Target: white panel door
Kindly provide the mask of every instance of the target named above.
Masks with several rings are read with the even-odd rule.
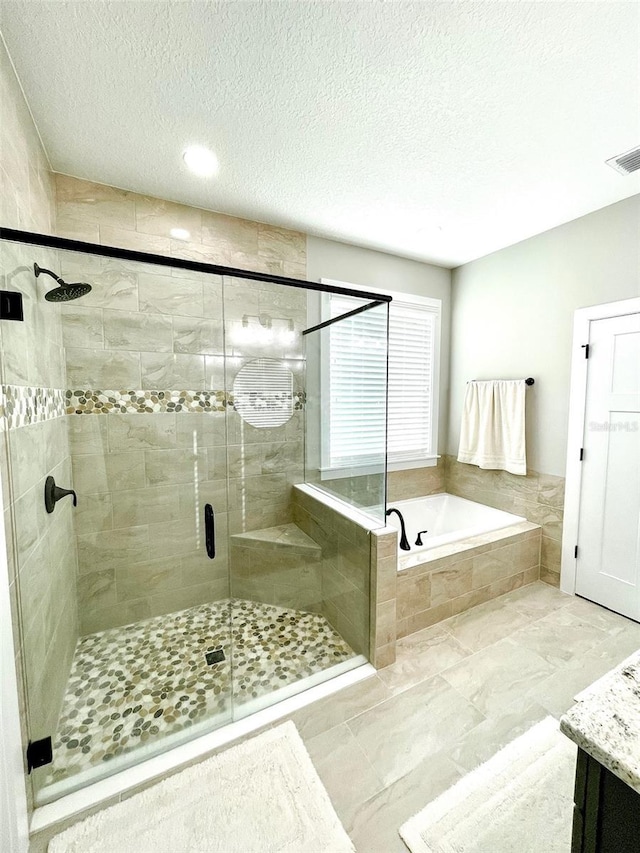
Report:
[[[640,313],[593,321],[590,325],[587,391],[584,432],[584,454],[580,501],[576,586],[576,593],[640,622]]]

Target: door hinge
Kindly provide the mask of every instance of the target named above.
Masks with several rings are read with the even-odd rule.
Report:
[[[580,461],[583,461],[584,457],[584,448],[581,448],[580,451],[580,458],[579,456]]]
[[[578,554],[578,545],[576,545],[574,551],[574,558],[576,558],[577,560]]]
[[[46,765],[52,763],[53,758],[52,749],[52,740],[50,736],[44,738],[36,741],[30,741],[28,745],[26,754],[27,760],[28,773],[30,774],[32,770]]]
[[[590,354],[590,344],[585,344],[587,345],[581,345],[582,347],[585,351],[585,358],[588,359]]]

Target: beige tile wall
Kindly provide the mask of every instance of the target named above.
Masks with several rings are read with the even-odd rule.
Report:
[[[2,189],[0,196],[0,220],[5,227],[35,231],[41,233],[53,233],[55,221],[55,191],[48,161],[3,43],[0,39],[0,182]]]
[[[387,506],[397,501],[445,492],[445,459],[439,459],[437,465],[432,467],[390,471],[387,475]],[[382,504],[381,475],[373,474],[360,476],[348,477],[332,480],[323,480],[320,484],[357,507],[364,508]]]
[[[444,458],[439,458],[435,467],[420,468],[389,472],[387,478],[387,506],[396,501],[405,500],[418,497],[440,493],[445,491],[445,465]]]
[[[76,587],[76,554],[73,530],[73,510],[69,499],[59,504],[51,516],[44,510],[44,479],[51,473],[62,486],[71,485],[71,466],[65,419],[60,417],[0,433],[6,530],[9,554],[10,587],[18,677],[23,713],[23,743],[54,733],[77,636]],[[3,322],[0,334],[0,361],[3,384],[62,389],[66,386],[59,307],[42,300],[46,287],[42,278],[37,284],[33,272],[34,260],[48,268],[55,260],[55,253],[5,243],[0,250],[0,274],[5,288],[23,293],[25,322]],[[0,222],[3,226],[44,233],[55,232],[55,193],[47,159],[3,45],[0,40]],[[27,732],[27,692],[30,724]],[[32,790],[27,785],[30,807]]]
[[[291,521],[290,488],[303,478],[302,414],[299,410],[285,426],[267,429],[251,427],[231,408],[217,414],[128,414],[69,417],[74,477],[84,508],[77,518],[81,631],[87,633],[230,595],[228,575],[243,574],[245,551],[235,548],[231,567],[226,547],[226,533],[241,533]],[[300,332],[306,325],[306,295],[304,290],[245,280],[60,252],[63,277],[91,282],[94,290],[80,301],[62,307],[62,319],[68,380],[75,390],[217,390],[232,395],[235,375],[248,360],[261,357],[286,359],[299,389],[303,381],[304,363]],[[305,235],[56,175],[59,235],[172,256],[305,278]],[[205,557],[200,509],[209,501],[215,508],[218,550],[214,562]],[[265,335],[256,318],[266,313],[272,318],[274,335]],[[170,237],[172,227],[190,231],[188,243]],[[293,341],[281,337],[293,321]],[[243,326],[243,315],[250,315],[250,328]]]
[[[234,598],[246,599],[309,612],[322,612],[322,549],[294,524],[290,523],[267,528],[257,536],[251,533],[230,537],[230,558],[233,569],[231,576],[231,591]]]
[[[57,174],[55,178],[57,198],[57,232],[60,236],[146,252],[304,279],[306,275],[306,238],[303,233],[203,210]],[[189,241],[173,239],[170,233],[173,228],[186,229],[190,235]]]
[[[565,478],[529,471],[525,477],[513,475],[503,471],[484,470],[475,466],[459,463],[454,456],[446,456],[446,491],[456,495],[523,516],[530,522],[540,525],[542,529],[541,552],[541,580],[555,586],[559,586]]]
[[[512,529],[481,535],[457,544],[459,549],[453,554],[450,546],[442,546],[425,555],[426,561],[398,573],[396,595],[397,621],[397,636],[402,637],[427,627],[526,584],[539,579],[540,563],[541,531],[539,526],[525,522]]]
[[[320,501],[298,489],[293,489],[293,516],[295,522],[305,534],[315,541],[322,548],[322,614],[358,654],[370,655],[370,622],[371,548],[369,531],[336,512]]]
[[[396,658],[397,616],[397,530],[386,527],[371,531],[371,571],[372,575],[370,611],[371,616],[370,645],[370,659],[374,666],[379,669],[394,663]]]

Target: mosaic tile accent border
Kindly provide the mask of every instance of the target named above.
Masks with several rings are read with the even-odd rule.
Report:
[[[91,414],[134,413],[147,414],[173,412],[195,413],[222,412],[229,406],[234,406],[234,396],[223,390],[198,391],[194,390],[101,390],[81,389],[66,391],[66,414]],[[306,392],[298,391],[291,396],[294,411],[302,409],[306,400]]]
[[[172,412],[196,413],[223,412],[230,406],[235,408],[233,395],[223,390],[197,391],[181,390],[67,390],[27,386],[0,385],[0,432],[17,429],[24,426],[72,414],[92,414],[133,413],[148,414]],[[298,391],[292,394],[292,410],[301,410],[306,402],[306,392]]]
[[[66,390],[66,414],[93,414],[134,413],[147,414],[173,412],[199,413],[212,412],[223,412],[229,403],[228,396],[224,391],[164,390]]]
[[[27,386],[1,385],[0,390],[0,431],[12,430],[35,423],[51,420],[65,415],[65,392],[60,389]]]

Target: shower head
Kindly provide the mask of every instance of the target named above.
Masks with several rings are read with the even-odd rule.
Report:
[[[80,297],[91,291],[92,287],[87,283],[78,282],[72,283],[68,283],[51,271],[47,269],[39,267],[38,263],[34,263],[34,272],[37,279],[42,274],[49,275],[57,282],[59,286],[49,291],[45,295],[45,300],[52,302],[63,302],[72,300]]]

